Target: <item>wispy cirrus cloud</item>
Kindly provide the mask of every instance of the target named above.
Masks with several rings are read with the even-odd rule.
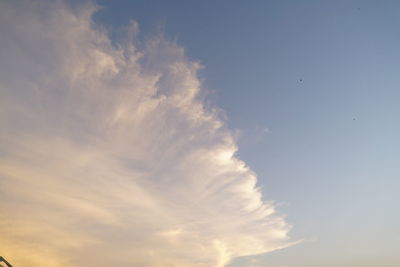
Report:
[[[91,18],[96,9],[94,4],[83,5],[76,9],[61,1],[1,1],[0,6],[0,111],[0,251],[17,266],[59,266],[71,264],[75,266],[225,266],[235,257],[262,253],[289,246],[287,234],[290,227],[276,211],[272,202],[265,202],[256,184],[256,176],[235,154],[237,148],[232,134],[218,116],[218,110],[205,108],[201,98],[201,84],[196,75],[201,65],[186,58],[183,48],[161,36],[155,36],[139,47],[135,36],[138,32],[136,23],[131,24],[125,40],[112,44],[108,34],[95,25]]]

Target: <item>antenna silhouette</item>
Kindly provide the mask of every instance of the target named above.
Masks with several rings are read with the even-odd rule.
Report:
[[[8,267],[12,267],[12,265],[6,260],[1,256],[0,257],[0,263],[2,263],[2,262],[6,264]]]

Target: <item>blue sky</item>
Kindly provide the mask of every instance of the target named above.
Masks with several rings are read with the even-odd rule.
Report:
[[[205,67],[201,72],[205,87],[213,91],[212,98],[225,110],[230,128],[241,130],[239,156],[257,173],[266,198],[275,199],[294,226],[292,233],[293,238],[305,239],[304,243],[288,249],[261,256],[258,260],[268,266],[397,266],[400,262],[395,248],[399,246],[400,216],[396,210],[400,200],[398,194],[400,169],[399,164],[400,66],[399,3],[395,1],[212,1],[121,1],[115,2],[99,1],[105,8],[95,17],[103,24],[117,26],[133,19],[138,21],[143,35],[156,31],[160,25],[168,37],[183,45],[191,58],[200,61]],[[240,262],[231,266],[248,266]]]
[[[286,267],[399,267],[400,215],[397,210],[400,202],[400,115],[400,1],[164,1],[142,0],[96,1],[99,10],[83,1],[26,1],[0,1],[0,72],[0,140],[0,237],[0,254],[16,266],[101,266]],[[133,32],[132,41],[125,36]]]

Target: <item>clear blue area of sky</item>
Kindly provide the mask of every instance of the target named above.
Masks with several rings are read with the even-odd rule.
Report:
[[[256,257],[261,266],[280,267],[311,267],[315,266],[334,267],[400,267],[400,211],[400,1],[186,1],[121,0],[117,1],[97,1],[103,8],[94,19],[109,27],[118,27],[125,24],[131,19],[138,20],[143,36],[155,33],[161,24],[167,35],[185,47],[190,58],[200,61],[205,67],[201,74],[205,88],[215,91],[215,103],[226,111],[230,128],[242,130],[242,137],[239,141],[239,155],[258,175],[266,199],[273,199],[282,204],[279,208],[294,226],[292,233],[294,239],[306,239],[303,243],[288,249]],[[249,259],[239,259],[230,266],[249,266]]]

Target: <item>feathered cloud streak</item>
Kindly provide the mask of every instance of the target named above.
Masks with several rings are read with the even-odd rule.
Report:
[[[91,18],[97,7],[89,4],[75,9],[60,1],[0,1],[0,218],[0,252],[17,266],[177,266],[224,267],[235,257],[268,252],[288,245],[287,234],[290,227],[275,211],[273,204],[262,200],[262,195],[256,185],[256,176],[244,163],[235,156],[236,146],[232,136],[218,117],[216,109],[205,108],[200,96],[201,85],[196,75],[200,65],[185,58],[184,49],[158,35],[141,44],[136,40],[137,26],[134,22],[126,30],[126,36],[114,45],[105,31],[94,24]]]

